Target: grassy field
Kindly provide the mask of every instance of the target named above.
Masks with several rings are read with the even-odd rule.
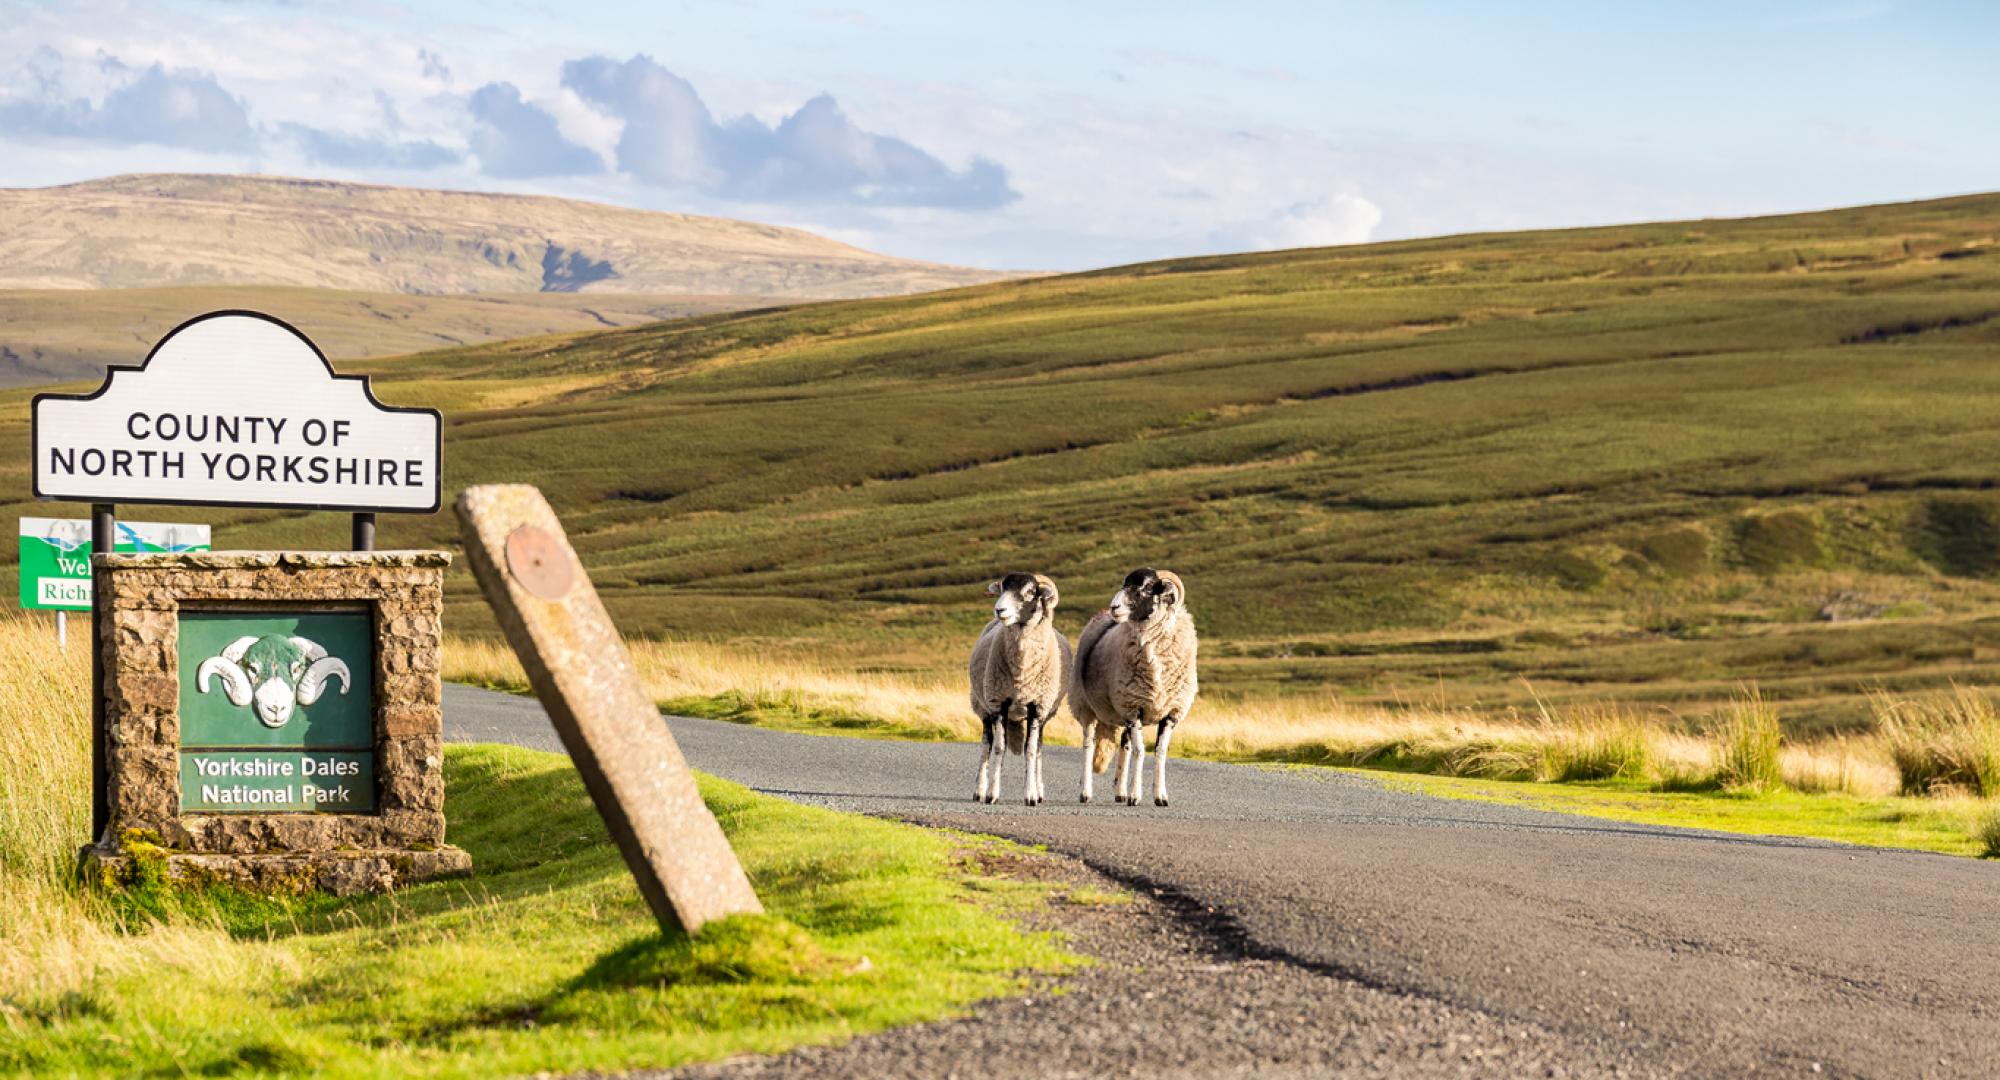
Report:
[[[501,478],[539,483],[556,503],[621,624],[637,634],[711,642],[800,663],[944,682],[987,613],[979,586],[1004,568],[1048,571],[1068,598],[1058,620],[1072,632],[1134,564],[1180,570],[1204,630],[1204,685],[1210,706],[1273,700],[1489,713],[1607,702],[1696,728],[1750,684],[1776,706],[1791,733],[1864,732],[1873,724],[1868,695],[1993,682],[2000,637],[2000,441],[1984,406],[2000,384],[2000,195],[1785,217],[1475,236],[1168,262],[920,296],[708,317],[585,337],[469,347],[365,364],[385,398],[445,409],[447,486]],[[337,545],[345,524],[327,515],[215,514],[223,545]],[[25,395],[0,409],[0,487],[27,513]],[[453,545],[453,523],[445,516],[385,521],[387,544]],[[451,626],[484,634],[491,622],[462,572],[452,583]]]
[[[13,735],[0,765],[0,1073],[15,1075],[219,1075],[474,1076],[639,1068],[784,1048],[949,1014],[979,999],[1016,990],[1028,972],[1058,970],[1073,961],[1048,937],[1021,932],[1005,916],[1044,901],[1043,887],[979,871],[982,858],[1017,856],[972,840],[798,806],[704,777],[701,786],[771,914],[716,923],[697,938],[659,934],[573,770],[562,756],[488,745],[448,747],[446,769],[451,838],[474,855],[473,879],[416,886],[384,898],[259,900],[228,892],[103,894],[76,889],[70,871],[88,816],[85,651],[58,653],[37,626],[0,619],[0,724]]]

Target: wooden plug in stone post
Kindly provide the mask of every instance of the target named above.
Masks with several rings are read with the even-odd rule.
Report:
[[[681,926],[691,934],[712,919],[739,913],[762,913],[762,907],[725,836],[699,796],[693,776],[553,512],[538,490],[525,484],[468,487],[456,501],[470,564],[538,695],[649,904],[663,927]]]

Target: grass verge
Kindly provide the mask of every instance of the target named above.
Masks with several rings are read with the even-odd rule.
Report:
[[[1057,970],[1071,961],[1050,938],[1017,930],[1003,909],[1034,902],[1038,889],[981,879],[962,855],[961,841],[910,827],[802,807],[704,776],[701,789],[745,863],[771,914],[716,923],[696,938],[658,933],[570,764],[559,755],[484,745],[448,748],[447,773],[453,839],[472,853],[478,876],[354,902],[307,898],[281,903],[213,893],[189,898],[165,926],[138,925],[103,942],[115,950],[156,934],[195,936],[195,955],[106,964],[71,988],[52,992],[16,982],[0,999],[0,1070],[38,1074],[234,1073],[459,1076],[632,1069],[786,1048],[939,1017],[1021,986],[1027,972]]]
[[[1426,775],[1367,773],[1370,777],[1396,790],[1645,824],[1705,829],[1729,833],[1821,839],[1874,847],[1904,848],[1964,856],[2000,855],[2000,815],[1973,798],[1867,798],[1838,793],[1809,794],[1779,789],[1736,789],[1701,791],[1660,791],[1631,780],[1608,780],[1555,784]],[[1993,831],[1993,848],[1979,833],[1982,824]]]
[[[10,753],[0,756],[0,1075],[206,1075],[475,1076],[632,1069],[787,1048],[940,1017],[1075,962],[1050,936],[1021,931],[1007,915],[1041,901],[1041,887],[979,872],[985,842],[796,805],[705,776],[700,787],[758,889],[769,915],[712,924],[698,937],[660,933],[566,757],[503,746],[448,746],[445,761],[450,837],[474,856],[474,878],[415,886],[386,897],[269,899],[227,890],[105,894],[76,887],[70,872],[89,809],[85,649],[58,651],[41,626],[0,618],[0,729],[10,732]]]

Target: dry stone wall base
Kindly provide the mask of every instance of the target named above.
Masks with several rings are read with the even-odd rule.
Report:
[[[470,876],[472,859],[461,849],[443,847],[433,851],[379,851],[244,855],[174,852],[163,853],[168,881],[182,885],[225,884],[267,893],[293,894],[320,890],[339,896],[390,891],[405,884],[441,878]],[[133,881],[142,856],[94,846],[84,851],[87,879],[116,883]]]
[[[470,873],[470,856],[445,844],[441,693],[442,587],[449,554],[431,551],[378,552],[224,552],[100,555],[93,558],[95,584],[110,610],[96,642],[104,661],[110,825],[107,834],[83,852],[87,861],[117,876],[132,865],[120,837],[148,836],[164,847],[173,879],[221,881],[262,889],[316,888],[340,894],[388,889],[409,881]],[[180,810],[179,619],[184,610],[368,610],[375,630],[374,719],[376,814],[202,814]]]

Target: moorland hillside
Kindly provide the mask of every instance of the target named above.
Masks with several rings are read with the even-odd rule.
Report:
[[[472,346],[365,364],[385,398],[444,408],[448,485],[521,479],[549,491],[616,613],[630,630],[799,645],[885,667],[949,665],[984,616],[980,585],[1004,569],[1039,568],[1061,581],[1072,630],[1134,564],[1170,566],[1187,577],[1205,630],[1204,681],[1220,691],[1334,691],[1360,699],[1503,703],[1611,697],[1678,708],[1756,683],[1798,723],[1842,723],[1865,691],[1991,679],[2000,634],[2000,432],[2000,195],[1778,217],[1485,235],[1163,262],[926,295],[703,317],[579,337]],[[226,543],[337,543],[342,525],[324,516],[221,515]],[[0,429],[0,477],[27,513],[25,400]],[[453,544],[452,519],[387,520],[385,542]],[[457,579],[455,629],[485,626],[470,580]]]

